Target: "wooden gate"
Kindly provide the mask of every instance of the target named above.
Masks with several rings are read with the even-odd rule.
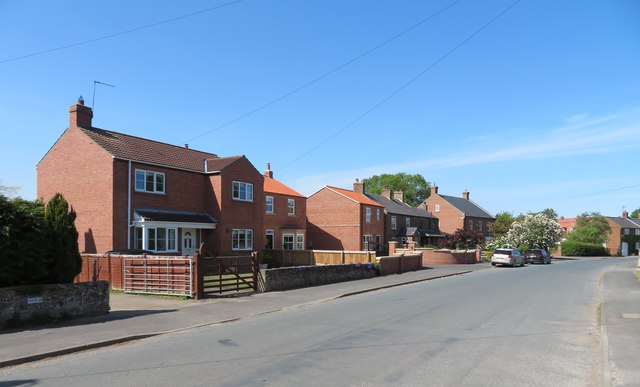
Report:
[[[209,294],[227,294],[231,292],[239,293],[242,292],[253,292],[257,290],[258,284],[258,262],[256,252],[251,255],[244,256],[202,257],[201,266],[199,272],[201,283],[200,287],[205,295]]]

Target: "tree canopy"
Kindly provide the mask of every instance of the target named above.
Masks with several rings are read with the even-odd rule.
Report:
[[[495,221],[490,225],[490,234],[493,239],[499,238],[507,233],[511,227],[512,223],[516,220],[510,212],[503,212],[497,213],[495,217]]]
[[[376,175],[363,179],[366,193],[380,195],[383,189],[386,188],[392,191],[403,191],[404,198],[404,202],[411,206],[415,207],[421,204],[424,200],[428,198],[430,194],[430,188],[429,184],[421,174],[415,174],[398,173],[394,174],[388,174]]]
[[[576,218],[576,225],[572,232],[567,235],[567,240],[569,241],[596,244],[601,244],[607,241],[611,230],[608,220],[598,212],[589,213],[585,212]]]
[[[632,218],[636,218],[636,219],[640,218],[640,208],[639,208],[635,209],[635,210],[631,212],[631,216]]]
[[[563,231],[561,226],[553,219],[546,214],[542,212],[534,214],[527,214],[513,221],[507,233],[497,237],[487,244],[487,249],[493,249],[501,247],[526,248],[539,248],[548,249],[553,245],[561,240]]]

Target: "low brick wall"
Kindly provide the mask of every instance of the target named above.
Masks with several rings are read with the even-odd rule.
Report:
[[[0,288],[0,328],[14,327],[38,323],[48,323],[63,320],[107,314],[109,310],[109,287],[106,281],[70,284],[60,284],[40,285]]]
[[[280,291],[290,289],[308,287],[340,282],[370,278],[374,277],[376,274],[372,264],[363,263],[363,264],[328,265],[314,266],[302,266],[262,270],[259,277],[259,292]]]
[[[405,272],[418,270],[422,268],[422,254],[407,254],[406,255],[402,255],[382,257],[378,258],[380,266],[381,275],[398,274]]]
[[[440,250],[423,249],[415,251],[422,253],[422,265],[439,264],[474,264],[480,262],[480,251],[478,250],[455,251],[451,250]]]

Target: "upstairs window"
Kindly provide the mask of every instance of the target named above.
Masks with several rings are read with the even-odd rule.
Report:
[[[165,174],[158,172],[144,170],[140,170],[136,169],[135,174],[135,190],[139,192],[159,193],[161,194],[165,193]]]
[[[365,210],[365,221],[367,222],[371,222],[372,212],[372,211],[370,207],[366,207]]]
[[[440,206],[441,205],[437,204],[434,206],[435,212],[440,212]]]
[[[397,221],[396,216],[391,216],[391,229],[394,230],[397,228]]]
[[[405,219],[405,226],[407,227],[411,227],[411,219],[412,218],[408,217],[406,218]]]
[[[376,209],[376,215],[377,221],[380,221],[381,219],[381,211],[378,207],[378,209]]]
[[[295,215],[295,200],[293,199],[289,199],[287,200],[288,208],[288,215]]]
[[[273,196],[266,196],[266,205],[265,203],[266,213],[269,214],[273,214],[274,212],[274,200]]]
[[[253,200],[253,184],[244,182],[234,181],[233,184],[233,199],[236,200],[252,202]]]

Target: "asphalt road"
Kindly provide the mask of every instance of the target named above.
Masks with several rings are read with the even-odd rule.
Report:
[[[532,265],[521,268],[499,268],[373,292],[229,323],[68,356],[12,368],[0,372],[0,386],[37,385],[81,386],[94,385],[144,386],[161,385],[243,386],[248,385],[283,386],[314,386],[341,385],[358,386],[403,385],[570,386],[597,386],[601,384],[602,357],[599,322],[600,280],[602,272],[618,263],[615,259],[554,262],[550,265]]]

